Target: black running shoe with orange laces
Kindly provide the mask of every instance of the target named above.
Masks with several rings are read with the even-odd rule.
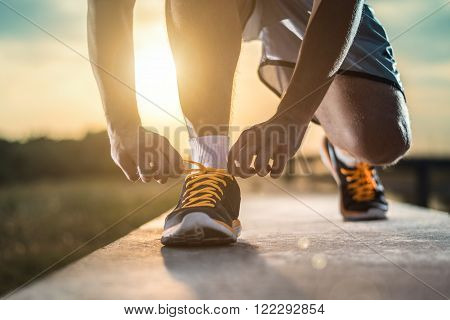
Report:
[[[226,244],[236,242],[241,230],[240,222],[238,219],[240,204],[240,189],[235,178],[225,170],[205,167],[199,163],[188,161],[199,167],[196,169],[190,169],[184,183],[180,199],[176,207],[167,217],[165,223],[161,241],[164,245],[179,246],[214,245]]]
[[[359,162],[353,167],[346,166],[336,155],[333,145],[325,137],[321,150],[322,160],[331,172],[338,185],[340,193],[340,207],[342,215],[346,221],[360,221],[385,219],[388,207],[384,194],[384,188],[378,175],[376,168],[364,162]]]

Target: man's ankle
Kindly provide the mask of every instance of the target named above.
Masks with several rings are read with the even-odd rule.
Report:
[[[225,135],[210,135],[208,136],[202,136],[198,137],[190,138],[189,142],[191,147],[191,152],[192,160],[200,163],[207,167],[222,169],[226,169],[230,142],[229,137]]]
[[[337,158],[342,162],[348,167],[355,167],[357,163],[362,162],[360,161],[345,150],[340,148],[336,146],[334,146],[335,153]]]

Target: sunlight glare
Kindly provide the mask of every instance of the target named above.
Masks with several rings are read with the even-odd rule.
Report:
[[[150,102],[148,100],[152,101],[170,114],[179,119],[183,119],[180,108],[178,94],[176,79],[176,72],[170,49],[167,44],[162,44],[159,42],[149,42],[136,49],[135,55],[136,75],[136,90],[146,98],[138,96],[138,100],[139,110],[144,124],[157,127],[162,123],[166,124],[179,123]]]

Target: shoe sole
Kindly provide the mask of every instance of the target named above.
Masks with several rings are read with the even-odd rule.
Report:
[[[241,230],[241,226],[239,220],[234,220],[232,228],[222,222],[213,219],[204,213],[199,212],[189,214],[184,217],[181,223],[165,230],[163,232],[161,239],[162,244],[168,246],[205,246],[230,244],[236,242]]]
[[[367,211],[349,211],[344,208],[342,198],[341,192],[339,189],[340,199],[340,210],[343,217],[344,221],[348,221],[355,222],[360,221],[379,220],[383,220],[388,219],[386,215],[387,211],[381,210],[383,209],[372,208]],[[340,187],[340,183],[339,178],[336,172],[333,167],[331,159],[328,151],[327,150],[327,139],[324,139],[322,143],[322,148],[320,148],[320,154],[322,161],[326,167],[331,173],[338,186]]]
[[[346,212],[342,214],[345,222],[346,221],[355,222],[360,221],[381,220],[385,220],[387,219],[386,212],[388,212],[381,209],[373,208],[372,208],[365,212],[356,212],[350,211],[343,209],[340,210],[344,212]]]

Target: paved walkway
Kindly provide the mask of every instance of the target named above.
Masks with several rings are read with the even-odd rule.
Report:
[[[236,245],[216,248],[178,249],[162,247],[159,241],[163,218],[158,218],[121,239],[58,271],[20,291],[10,298],[19,299],[271,299],[437,299],[450,296],[450,219],[448,214],[402,204],[392,203],[389,221],[358,223],[343,223],[337,212],[337,200],[335,196],[299,195],[294,197],[282,195],[269,198],[255,196],[245,199],[242,208],[242,222],[244,230],[241,239]]]

